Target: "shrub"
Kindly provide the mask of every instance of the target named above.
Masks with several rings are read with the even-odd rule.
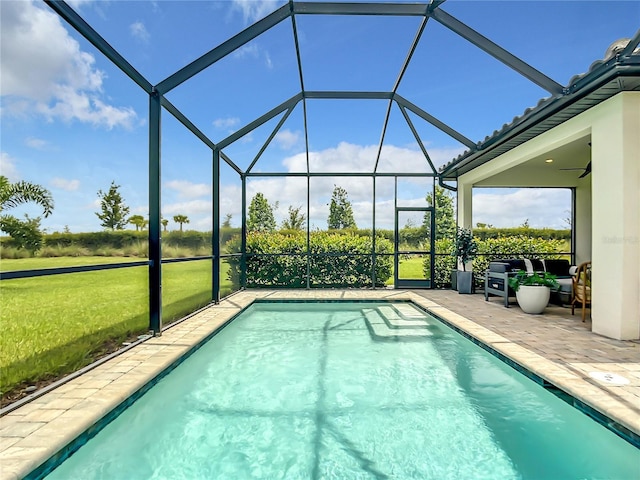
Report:
[[[432,282],[435,288],[449,288],[451,285],[451,271],[456,269],[456,258],[453,254],[454,248],[454,243],[452,239],[447,238],[443,238],[435,241],[435,259],[434,276]],[[423,270],[428,279],[430,273],[431,259],[427,255],[423,263]]]
[[[316,231],[310,234],[309,250],[311,255],[309,263],[309,281],[312,286],[355,287],[372,286],[371,276],[373,267],[372,260],[372,240],[370,236],[362,236],[352,233]],[[251,233],[247,236],[246,287],[282,286],[287,287],[304,287],[307,283],[307,256],[306,233],[297,231],[290,231],[286,233]],[[391,256],[378,256],[376,262],[376,286],[382,286],[391,275],[392,261]],[[228,259],[230,265],[229,278],[235,286],[240,285],[241,264],[242,260],[239,256]],[[392,253],[392,243],[379,236],[376,240],[376,253]],[[228,246],[228,251],[238,251],[238,239],[233,239]]]
[[[478,251],[477,255],[473,261],[474,276],[476,280],[482,278],[484,271],[488,269],[490,261],[507,258],[537,258],[542,257],[550,259],[560,258],[565,245],[564,240],[554,239],[532,238],[521,235],[512,237],[490,238],[483,240],[477,239]],[[450,254],[455,250],[453,241],[448,239],[436,240],[436,254],[448,254],[450,255],[435,255],[435,269],[433,281],[436,288],[449,288],[451,283],[451,270],[456,269],[456,257]],[[423,268],[428,277],[430,266],[430,257],[424,259]]]
[[[0,247],[0,258],[5,259],[17,259],[30,258],[34,255],[28,250],[8,245],[8,242],[3,241]]]
[[[561,257],[560,252],[563,251],[565,244],[564,240],[558,239],[552,239],[534,238],[521,235],[520,236],[496,238],[489,238],[484,241],[478,241],[478,255],[473,263],[473,269],[476,273],[476,277],[481,276],[488,267],[490,261],[507,258],[541,258],[556,259]]]
[[[68,246],[56,245],[44,247],[39,253],[39,257],[61,257],[65,256],[74,257],[88,256],[91,254],[89,250],[83,247],[71,245]]]
[[[483,240],[510,237],[524,237],[548,239],[561,240],[571,240],[571,229],[532,228],[521,226],[522,227],[504,228],[474,228],[473,231],[474,236],[479,240]]]

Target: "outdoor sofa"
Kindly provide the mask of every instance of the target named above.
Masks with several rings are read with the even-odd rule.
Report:
[[[551,301],[561,305],[571,303],[572,285],[572,279],[571,275],[573,268],[568,260],[562,259],[502,259],[490,262],[488,270],[485,272],[484,285],[484,290],[485,300],[488,301],[490,295],[503,296],[505,308],[509,306],[509,297],[515,297],[515,292],[508,286],[508,279],[521,270],[531,273],[536,272],[548,272],[556,276],[560,286],[558,290],[552,292]]]

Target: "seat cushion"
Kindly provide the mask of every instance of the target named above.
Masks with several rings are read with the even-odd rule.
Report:
[[[496,260],[495,262],[501,263],[505,263],[509,265],[509,269],[506,271],[515,272],[516,272],[520,270],[527,270],[525,262],[523,259],[505,259],[501,260]]]
[[[559,277],[570,277],[570,264],[568,260],[564,259],[543,259],[544,267],[545,271]]]

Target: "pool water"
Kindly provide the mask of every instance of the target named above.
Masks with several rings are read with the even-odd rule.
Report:
[[[410,303],[333,303],[255,303],[156,385],[47,477],[51,479],[428,479],[640,479],[640,451],[605,428]]]

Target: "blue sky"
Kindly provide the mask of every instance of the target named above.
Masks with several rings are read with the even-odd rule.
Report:
[[[55,212],[41,224],[49,231],[99,231],[97,192],[116,182],[132,214],[147,215],[147,160],[148,99],[146,94],[41,2],[1,0],[2,41],[1,64],[1,172],[12,180],[28,180],[49,188],[55,200]],[[586,72],[614,40],[633,36],[640,26],[640,3],[628,1],[498,2],[448,0],[441,8],[565,86],[573,75]],[[397,92],[474,141],[479,141],[548,94],[431,19]],[[284,3],[280,1],[74,1],[68,3],[154,85]],[[291,25],[288,19],[167,94],[167,98],[216,143],[301,90]],[[391,91],[418,27],[420,18],[300,16],[296,17],[306,90]],[[308,100],[307,107],[311,167],[313,171],[369,172],[374,164],[387,105],[386,101]],[[211,229],[211,152],[167,113],[162,117],[162,213],[174,229],[173,215],[188,215],[191,229]],[[515,227],[527,219],[532,226],[564,227],[570,203],[567,191],[477,191],[474,195],[474,221]],[[299,103],[253,170],[259,172],[300,172],[306,168],[304,117]],[[310,225],[325,228],[330,194],[335,183],[347,189],[360,227],[372,225],[371,179],[336,177],[311,179]],[[378,171],[427,171],[428,167],[398,108],[393,106]],[[276,216],[281,221],[289,205],[306,207],[306,180],[298,178],[260,178],[248,182],[248,196],[260,191],[277,207]],[[437,167],[463,152],[464,146],[415,116],[411,117]],[[278,117],[224,150],[241,167],[247,167],[277,123]],[[240,181],[229,168],[223,168],[221,210],[232,215],[232,225],[240,222]],[[376,225],[389,227],[393,221],[393,181],[381,178],[377,184]],[[401,206],[424,206],[425,184],[418,180],[402,180],[399,185]],[[29,207],[14,210],[15,214],[39,215],[37,210]]]

